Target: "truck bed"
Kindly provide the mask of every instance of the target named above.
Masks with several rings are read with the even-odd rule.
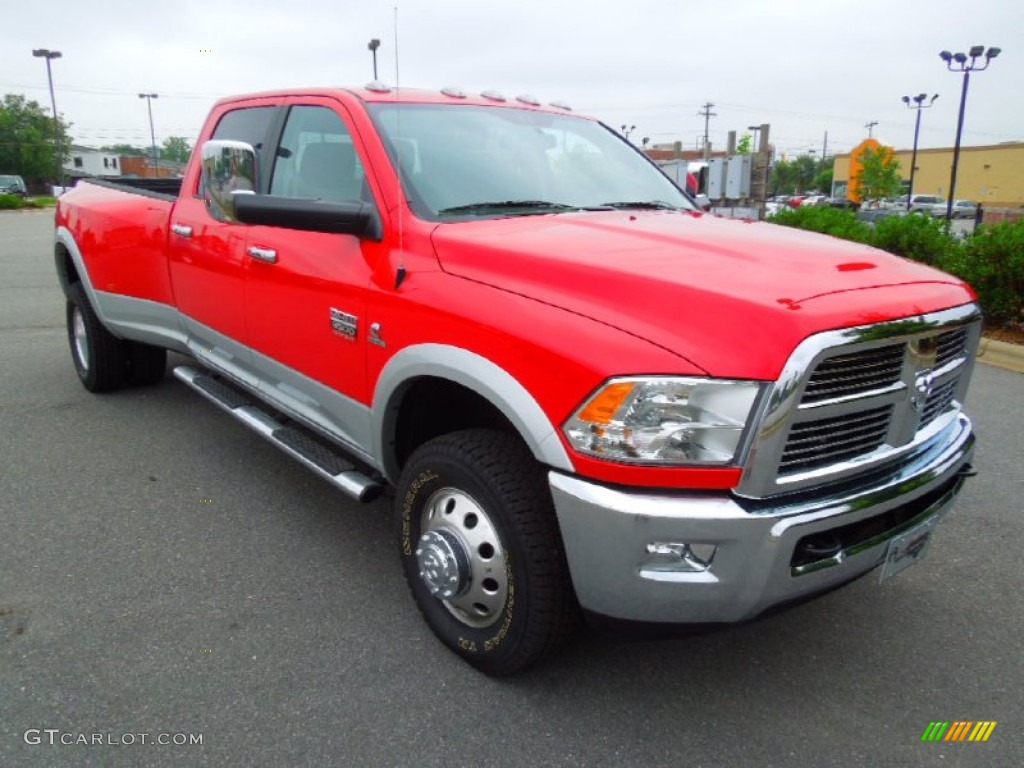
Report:
[[[164,200],[175,201],[179,195],[182,182],[181,178],[152,178],[130,177],[101,178],[84,179],[79,183],[86,183]]]

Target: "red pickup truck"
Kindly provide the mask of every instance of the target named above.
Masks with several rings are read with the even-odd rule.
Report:
[[[195,360],[174,370],[176,377],[351,496],[365,500],[384,490],[394,494],[397,547],[415,602],[438,637],[468,662],[493,675],[514,674],[569,638],[581,618],[675,625],[736,623],[832,589],[879,567],[884,579],[918,560],[969,471],[975,437],[962,408],[980,332],[980,312],[970,288],[946,274],[866,247],[767,224],[708,216],[626,140],[599,122],[528,97],[400,90],[374,84],[363,89],[294,90],[225,99],[215,104],[184,177],[179,181],[83,182],[60,199],[56,215],[56,268],[65,291],[71,356],[82,383],[94,393],[162,380],[169,349]]]

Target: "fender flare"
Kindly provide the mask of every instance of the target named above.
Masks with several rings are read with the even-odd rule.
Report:
[[[64,226],[58,226],[55,232],[55,246],[63,246],[67,251],[74,265],[77,274],[89,299],[90,304],[102,322],[106,323],[97,296],[80,250],[70,230]],[[60,256],[55,247],[54,256],[62,288],[66,294],[70,286],[70,280],[63,267]]]
[[[406,347],[394,355],[381,371],[374,390],[371,429],[374,456],[378,456],[387,477],[394,481],[400,472],[392,441],[402,395],[415,379],[426,376],[448,380],[465,387],[484,398],[508,418],[535,458],[543,464],[568,472],[575,472],[570,457],[558,436],[557,430],[535,399],[512,375],[491,361],[471,351],[449,345],[426,343]]]

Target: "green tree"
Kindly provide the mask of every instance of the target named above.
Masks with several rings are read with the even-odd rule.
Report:
[[[171,136],[164,141],[160,153],[161,159],[183,163],[187,162],[191,153],[191,148],[188,142],[185,138],[176,136]]]
[[[900,164],[895,158],[892,148],[886,147],[881,147],[877,150],[867,147],[861,156],[861,170],[858,176],[861,199],[868,201],[876,201],[883,198],[897,196],[901,190]]]
[[[821,163],[811,155],[803,155],[788,161],[778,161],[774,164],[770,181],[770,194],[795,194],[817,187],[817,178],[821,171]]]
[[[744,134],[738,141],[736,150],[738,154],[750,154],[752,151],[752,134]]]
[[[814,180],[814,187],[826,194],[831,194],[833,182],[833,167],[825,161],[820,162],[820,168]]]
[[[136,147],[129,144],[120,144],[107,145],[100,148],[104,151],[113,154],[124,156],[145,156],[149,154],[149,150],[145,148]]]
[[[57,142],[54,134],[55,128],[52,116],[36,101],[29,101],[21,94],[6,94],[0,104],[0,169],[4,172],[22,176],[30,183],[37,183],[46,180],[53,180],[57,172]],[[70,144],[69,130],[71,125],[60,119],[61,131],[60,155],[62,160],[67,157]]]

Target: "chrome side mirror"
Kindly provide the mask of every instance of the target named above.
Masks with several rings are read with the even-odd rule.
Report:
[[[256,179],[256,152],[252,146],[244,142],[225,140],[207,141],[202,148],[202,175],[200,189],[207,210],[213,218],[225,222],[238,223],[235,210],[234,194],[254,194],[257,188]]]

